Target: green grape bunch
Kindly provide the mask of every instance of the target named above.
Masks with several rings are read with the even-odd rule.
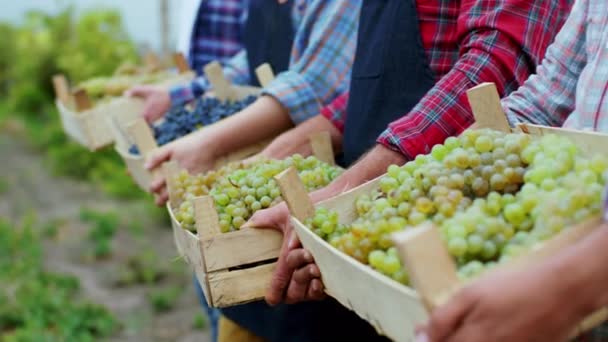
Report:
[[[237,230],[258,210],[268,208],[282,200],[280,190],[277,183],[273,177],[290,167],[294,167],[308,191],[313,191],[327,185],[341,173],[340,168],[324,163],[312,156],[305,158],[297,154],[282,160],[276,160],[258,161],[248,165],[234,164],[217,171],[198,176],[190,177],[183,173],[178,176],[178,194],[183,201],[176,213],[176,218],[182,225],[183,229],[194,230],[195,226],[194,212],[191,200],[198,196],[209,195],[213,197],[218,214],[221,231],[226,232]]]
[[[359,261],[402,283],[407,283],[407,274],[394,254],[390,234],[429,221],[438,227],[449,251],[458,264],[461,276],[465,278],[475,276],[486,268],[515,256],[534,245],[555,235],[565,228],[599,213],[608,160],[605,156],[583,157],[576,145],[566,138],[550,135],[535,139],[529,135],[521,133],[507,134],[487,129],[465,131],[461,136],[447,138],[444,144],[434,146],[429,155],[421,155],[402,166],[390,165],[385,176],[380,179],[378,189],[355,199],[356,219],[348,224],[340,223],[337,213],[320,207],[307,225],[318,235],[335,247]]]

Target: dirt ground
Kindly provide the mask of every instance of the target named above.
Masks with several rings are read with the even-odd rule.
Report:
[[[105,306],[115,314],[123,325],[112,341],[210,341],[207,323],[203,329],[194,329],[194,317],[202,312],[194,291],[190,272],[181,260],[177,260],[169,222],[159,222],[158,218],[150,218],[140,203],[121,202],[103,195],[92,185],[67,179],[53,177],[45,167],[40,154],[28,148],[25,143],[0,132],[0,176],[8,185],[7,191],[0,195],[0,216],[7,217],[12,220],[18,220],[28,213],[35,213],[41,228],[51,221],[57,226],[57,234],[44,243],[46,264],[50,270],[73,275],[80,279],[83,295],[87,298]],[[90,224],[82,222],[79,216],[82,207],[104,212],[115,212],[123,219],[112,241],[111,256],[102,260],[95,259],[90,253],[92,244],[87,234],[91,228]],[[134,284],[121,284],[121,276],[128,261],[142,255],[164,271],[162,279],[152,285]],[[173,309],[160,313],[155,312],[150,300],[150,292],[163,289],[176,289],[179,293]]]

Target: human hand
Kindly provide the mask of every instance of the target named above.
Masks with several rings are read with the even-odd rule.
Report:
[[[184,137],[162,146],[152,153],[146,162],[145,168],[150,171],[159,168],[164,162],[172,160],[177,162],[181,168],[185,169],[191,174],[195,174],[207,171],[213,168],[217,159],[215,147],[211,139],[206,139],[206,135],[202,135],[202,131]],[[165,204],[168,199],[168,195],[166,187],[166,182],[163,176],[159,175],[151,182],[150,191],[156,195],[155,203],[160,206]]]
[[[564,275],[554,271],[547,264],[540,264],[524,270],[501,270],[491,271],[460,291],[444,305],[434,310],[427,325],[419,327],[416,341],[447,341],[454,342],[465,341],[469,342],[480,341],[566,341],[575,326],[585,317],[584,305],[578,303],[576,294],[564,286]]]
[[[136,86],[128,90],[125,95],[132,97],[137,97],[144,100],[144,107],[141,114],[144,119],[149,123],[152,123],[159,119],[170,109],[171,101],[168,91],[160,87],[147,85],[139,85],[141,86]]]
[[[268,290],[265,297],[267,304],[276,305],[282,302],[290,304],[308,300],[318,300],[324,298],[323,287],[320,278],[320,272],[309,252],[302,248],[289,219],[290,213],[284,202],[272,207],[255,213],[245,226],[253,228],[266,229],[274,229],[283,233],[283,241],[276,267]]]

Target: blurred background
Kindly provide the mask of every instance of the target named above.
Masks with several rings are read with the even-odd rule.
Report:
[[[206,341],[209,337],[207,323],[194,293],[191,274],[182,261],[177,259],[166,211],[153,206],[150,196],[138,189],[127,174],[124,165],[112,147],[93,153],[69,140],[63,132],[55,106],[51,77],[62,72],[74,84],[99,76],[110,75],[124,62],[141,64],[143,54],[152,50],[160,54],[174,51],[178,35],[181,1],[65,0],[19,0],[0,2],[0,341],[80,341],[99,340],[122,341]]]

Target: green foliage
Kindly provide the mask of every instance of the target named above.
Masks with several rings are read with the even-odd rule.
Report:
[[[45,152],[46,163],[55,175],[66,176],[93,182],[110,195],[125,199],[143,199],[147,194],[138,190],[131,178],[126,174],[124,164],[118,155],[110,148],[94,153],[69,140],[64,133],[54,103],[54,94],[51,82],[52,75],[63,73],[74,83],[98,76],[109,75],[123,62],[137,62],[136,48],[127,35],[119,13],[115,10],[99,9],[87,11],[76,17],[73,8],[69,7],[53,15],[38,11],[29,12],[21,26],[15,27],[0,22],[0,109],[0,120],[17,119],[23,122],[30,142]]]
[[[28,13],[22,26],[6,32],[12,38],[2,43],[13,55],[0,56],[0,66],[4,57],[13,62],[8,69],[8,80],[12,86],[8,94],[13,108],[25,115],[40,116],[39,110],[54,99],[53,92],[50,80],[54,74],[63,73],[76,83],[95,76],[111,74],[122,61],[136,61],[136,50],[126,33],[119,14],[116,10],[97,9],[85,12],[76,20],[73,8],[67,7],[58,14],[53,15],[38,11],[32,11]],[[0,33],[4,33],[1,27]]]
[[[206,328],[207,324],[207,322],[203,314],[199,313],[194,316],[193,327],[195,329],[199,330],[203,330]]]
[[[93,244],[93,255],[97,258],[107,257],[111,255],[111,242],[116,232],[120,220],[116,213],[105,213],[92,210],[83,207],[80,212],[80,219],[84,222],[92,224],[93,226],[88,235],[89,239]]]
[[[120,270],[118,278],[116,282],[116,286],[129,286],[139,284],[146,284],[151,285],[159,283],[168,276],[169,272],[165,266],[164,267],[158,257],[153,250],[145,250],[131,257],[130,257],[124,265],[124,268]]]
[[[151,291],[149,295],[150,301],[155,312],[164,312],[169,311],[174,308],[177,300],[183,289],[176,287],[169,287]]]
[[[7,178],[0,178],[0,195],[5,193],[8,192],[9,188],[9,182],[5,179]]]
[[[110,336],[117,328],[117,323],[107,310],[102,307],[82,300],[79,296],[79,282],[75,277],[46,272],[43,268],[43,259],[40,238],[32,229],[33,219],[28,217],[21,226],[17,227],[0,218],[0,267],[3,271],[0,275],[0,333],[3,341],[91,341]]]

